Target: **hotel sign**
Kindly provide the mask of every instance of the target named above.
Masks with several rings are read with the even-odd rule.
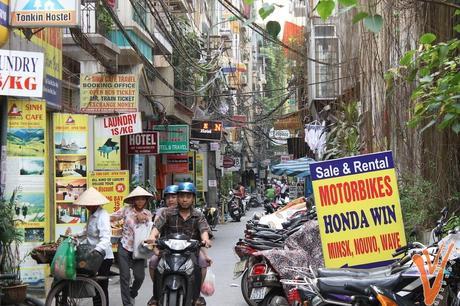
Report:
[[[10,25],[14,27],[29,27],[33,28],[48,27],[77,27],[80,23],[80,9],[81,1],[73,0],[10,0]]]
[[[193,139],[217,141],[220,141],[222,137],[223,124],[222,121],[203,121],[193,120],[191,130],[191,138]]]

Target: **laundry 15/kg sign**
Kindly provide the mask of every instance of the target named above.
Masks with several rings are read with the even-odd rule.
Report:
[[[97,130],[100,129],[105,136],[120,136],[134,134],[142,132],[142,121],[140,111],[135,113],[123,114],[118,116],[104,117],[100,117],[95,119],[95,125]]]
[[[6,50],[0,49],[0,95],[7,96],[36,97],[42,97],[43,86],[44,58],[43,53],[12,50]]]

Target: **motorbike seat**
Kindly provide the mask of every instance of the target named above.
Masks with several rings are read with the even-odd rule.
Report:
[[[318,278],[316,286],[323,295],[334,294],[353,295],[357,293],[346,289],[346,285],[351,285],[358,288],[367,289],[369,286],[374,285],[380,288],[392,290],[400,281],[400,274],[393,275],[382,277],[376,277],[371,275],[367,278],[336,277],[332,277]]]
[[[270,240],[277,240],[284,239],[283,235],[278,234],[273,232],[267,231],[262,231],[254,233],[254,237]]]
[[[391,268],[387,266],[383,267],[369,269],[365,269],[343,268],[338,269],[324,268],[319,268],[317,271],[317,277],[340,277],[365,278],[371,275],[377,276],[378,275],[387,275],[391,274]]]
[[[245,239],[244,241],[251,245],[256,246],[261,246],[275,247],[279,247],[277,248],[283,247],[283,244],[281,243],[277,243],[265,240],[263,240],[255,238],[256,239]]]

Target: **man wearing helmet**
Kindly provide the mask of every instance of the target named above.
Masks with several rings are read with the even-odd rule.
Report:
[[[152,242],[158,239],[159,236],[167,236],[171,234],[185,234],[192,239],[199,240],[208,248],[212,246],[209,236],[210,229],[205,217],[201,212],[193,208],[196,190],[192,183],[182,183],[178,185],[177,194],[178,206],[164,209],[159,216],[155,218],[154,224],[148,242]],[[211,265],[212,261],[201,248],[198,258],[198,263],[201,269],[201,283],[204,281],[208,267]],[[156,269],[160,258],[155,254],[150,261],[150,268]],[[203,297],[198,297],[194,305],[207,305]],[[158,305],[155,295],[156,290],[154,290],[154,295],[147,305]],[[198,292],[202,286],[197,286]]]

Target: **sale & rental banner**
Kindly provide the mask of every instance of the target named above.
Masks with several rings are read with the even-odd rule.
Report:
[[[55,218],[56,222],[55,231],[56,237],[62,234],[76,233],[81,231],[84,227],[87,221],[87,213],[85,207],[74,205],[73,203],[87,188],[88,166],[88,116],[79,114],[54,113],[53,120],[54,137],[55,185],[54,195],[55,201]]]
[[[124,198],[128,195],[129,191],[129,171],[125,170],[121,171],[91,171],[89,175],[89,187],[93,187],[105,196],[111,203],[104,205],[104,209],[105,209],[110,213],[117,211],[123,207],[123,202]]]
[[[101,137],[107,137],[120,136],[134,134],[138,133],[142,133],[142,120],[140,111],[134,113],[122,114],[122,115],[106,117],[99,117],[95,118],[95,128],[98,129],[98,132]]]
[[[326,267],[334,268],[348,266],[361,267],[383,264],[393,260],[392,253],[399,247],[406,245],[405,235],[396,176],[393,159],[391,151],[325,161],[310,164],[311,175],[322,243],[322,248]]]
[[[80,110],[82,113],[95,114],[129,113],[138,111],[138,78],[133,74],[95,74],[89,75],[81,74],[80,79]]]
[[[40,285],[44,283],[44,276],[46,265],[39,265],[28,255],[33,248],[49,239],[49,218],[48,183],[48,163],[46,151],[47,146],[46,119],[46,101],[36,101],[8,99],[6,159],[5,199],[12,204],[15,219],[18,220],[17,225],[22,230],[23,242],[20,246],[20,257],[25,259],[21,265],[21,278],[29,284]]]

